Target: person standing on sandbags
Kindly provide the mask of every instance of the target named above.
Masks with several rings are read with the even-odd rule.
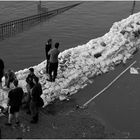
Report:
[[[42,87],[40,83],[39,82],[39,78],[38,77],[34,77],[33,80],[34,86],[31,93],[30,109],[31,110],[32,120],[31,119],[30,123],[37,123],[39,118],[39,106],[40,108],[39,103],[39,99],[42,97],[40,97],[43,92],[42,91]]]
[[[55,82],[55,80],[57,75],[58,63],[58,56],[60,52],[58,49],[59,45],[58,41],[56,44],[55,42],[55,48],[51,49],[48,53],[50,55],[50,59],[49,72],[49,77],[51,77],[47,80],[51,82]],[[52,74],[53,72],[53,76]]]
[[[2,59],[0,59],[0,90],[2,87],[2,78],[4,75],[4,63]]]
[[[46,60],[47,60],[46,67],[46,74],[50,73],[49,72],[49,65],[50,55],[48,53],[52,47],[52,39],[49,39],[47,42],[47,44],[45,46]]]

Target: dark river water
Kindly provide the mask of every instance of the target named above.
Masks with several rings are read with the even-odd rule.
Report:
[[[91,1],[89,2],[84,2],[80,5],[68,11],[50,19],[49,20],[34,27],[29,30],[19,34],[14,37],[5,40],[0,43],[0,57],[4,59],[6,68],[7,69],[11,68],[16,71],[22,69],[38,64],[45,59],[44,45],[49,38],[53,38],[53,44],[58,41],[60,44],[60,50],[62,51],[66,49],[87,43],[90,40],[102,36],[109,31],[113,23],[129,16],[130,15],[133,3],[132,1]],[[133,85],[134,82],[138,82],[136,78],[128,77],[131,75],[127,74],[127,75],[121,82],[123,83],[117,88],[117,92],[114,92],[114,94],[103,94],[102,98],[98,98],[96,105],[99,111],[106,121],[107,120],[115,129],[123,131],[130,132],[134,138],[140,138],[140,132],[139,134],[140,126],[140,92],[135,92],[135,89]],[[37,7],[38,1],[0,1],[0,22],[2,23],[10,20],[17,19],[23,17],[32,15],[37,13]],[[76,3],[75,1],[42,1],[42,5],[48,7],[50,10]],[[139,12],[140,8],[140,2],[136,1],[134,12]],[[122,68],[117,68],[118,71],[114,71],[114,75],[118,73]],[[108,75],[108,78],[104,79],[111,79],[113,75]],[[113,87],[112,91],[116,91],[116,87]],[[132,91],[130,94],[130,89]],[[124,90],[124,86],[125,88],[125,93]],[[104,76],[101,77],[104,78]]]

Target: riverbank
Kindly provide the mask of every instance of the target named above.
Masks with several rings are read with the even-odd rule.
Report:
[[[37,124],[30,124],[30,116],[27,115],[24,110],[21,111],[20,122],[21,122],[20,127],[16,127],[13,125],[10,127],[5,126],[4,124],[7,120],[6,116],[1,117],[0,122],[1,131],[2,139],[14,139],[18,138],[27,139],[41,139],[39,138],[46,139],[52,139],[50,138],[57,139],[84,139],[109,138],[126,138],[126,135],[113,129],[100,118],[96,112],[92,113],[90,112],[91,108],[86,109],[84,110],[78,109],[76,108],[76,104],[77,100],[79,100],[78,96],[72,96],[72,97],[69,101],[65,101],[61,102],[57,100],[52,104],[49,105],[44,109],[40,111],[39,123]]]
[[[72,95],[76,93],[81,89],[82,89],[90,83],[91,85],[94,81],[89,78],[93,77],[92,78],[107,72],[114,69],[115,65],[122,63],[126,63],[127,59],[130,59],[139,47],[140,41],[139,37],[140,33],[140,13],[137,13],[119,22],[114,23],[109,32],[102,37],[94,39],[83,45],[63,51],[59,56],[59,62],[60,62],[58,70],[58,76],[56,82],[52,83],[45,80],[47,79],[45,72],[46,61],[43,62],[36,66],[33,66],[35,70],[35,74],[39,77],[43,89],[43,93],[42,97],[44,101],[45,105],[44,107],[48,105],[52,102],[57,99],[62,100],[68,95]],[[26,93],[26,84],[25,79],[28,73],[28,69],[24,69],[16,72],[17,78],[19,79],[20,87],[21,85]],[[1,98],[0,104],[6,107],[7,95],[6,91],[0,90],[0,100]],[[81,115],[82,114],[77,114],[77,116]],[[3,79],[3,85],[4,83],[4,77]],[[78,120],[82,120],[79,117]]]
[[[138,48],[140,43],[139,34],[140,36],[140,13],[137,13],[119,22],[115,22],[108,33],[101,37],[91,40],[86,44],[73,48],[63,51],[59,56],[59,60],[58,75],[56,81],[53,83],[46,81],[47,77],[45,73],[46,60],[36,66],[33,66],[35,70],[35,74],[40,78],[40,83],[42,84],[43,92],[42,97],[46,106],[52,101],[57,98],[61,98],[62,96],[67,94],[71,95],[77,93],[78,90],[85,87],[88,83],[92,83],[94,81],[89,80],[90,77],[94,77],[107,72],[114,69],[114,66],[122,62],[126,64],[126,60],[131,58]],[[29,73],[28,69],[24,69],[17,72],[16,71],[16,75],[19,81],[20,85],[26,93],[26,84],[25,79]],[[1,99],[0,105],[5,105],[7,99],[7,95],[5,91],[1,91],[0,99]],[[3,79],[3,85],[4,83],[4,77]]]

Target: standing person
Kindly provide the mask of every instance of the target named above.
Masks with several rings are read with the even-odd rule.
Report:
[[[55,82],[55,79],[57,75],[58,63],[58,56],[60,52],[58,49],[59,45],[58,41],[56,44],[55,42],[55,48],[51,49],[48,53],[50,56],[50,62],[49,73],[50,79],[47,81]],[[52,74],[53,71],[53,76]]]
[[[27,99],[28,97],[27,102],[27,112],[25,113],[30,114],[31,114],[30,109],[30,105],[31,95],[31,91],[34,86],[33,78],[37,76],[34,74],[34,68],[29,68],[30,73],[28,75],[26,79],[27,85],[26,86],[28,95],[26,96],[28,96]]]
[[[8,94],[8,111],[9,115],[8,119],[8,123],[5,124],[9,126],[13,125],[12,124],[12,120],[14,116],[15,118],[17,126],[19,123],[19,113],[20,107],[22,103],[22,100],[24,92],[23,91],[21,87],[18,87],[18,80],[14,80],[13,85],[14,83],[14,89],[10,90]]]
[[[48,53],[52,47],[52,39],[49,39],[46,45],[45,46],[46,59],[47,61],[46,68],[46,72],[48,75],[49,71],[49,65],[50,55]]]
[[[39,114],[39,106],[38,105],[39,99],[42,93],[42,88],[40,83],[39,82],[39,78],[38,77],[34,77],[33,80],[34,84],[35,84],[32,90],[31,95],[30,110],[31,110],[32,120],[29,122],[33,123],[37,123],[38,122]]]
[[[0,88],[2,88],[2,78],[4,74],[4,63],[2,59],[0,59]]]

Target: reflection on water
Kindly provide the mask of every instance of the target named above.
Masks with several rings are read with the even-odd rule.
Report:
[[[113,23],[127,17],[132,13],[140,11],[140,2],[124,1],[88,1],[90,2],[85,2],[79,6],[72,9],[35,27],[30,30],[16,36],[8,39],[0,43],[0,56],[5,60],[6,69],[10,68],[16,71],[22,69],[35,65],[39,63],[45,59],[45,54],[44,50],[45,44],[49,37],[53,39],[53,44],[58,41],[60,44],[60,51],[86,43],[91,39],[101,36],[108,32]],[[115,128],[124,132],[131,132],[135,136],[140,137],[139,133],[140,123],[139,119],[140,115],[139,111],[140,109],[140,101],[139,86],[140,80],[133,78],[127,73],[129,75],[125,75],[120,83],[120,87],[116,87],[118,83],[115,83],[115,86],[106,92],[113,94],[103,94],[97,101],[96,105],[99,110],[104,118],[110,122]],[[29,1],[20,1],[22,2],[16,1],[0,1],[0,14],[1,22],[3,22],[31,15],[37,13],[37,2]],[[51,9],[59,8],[74,3],[71,1],[62,2],[50,1],[43,1],[43,5],[45,5]],[[112,78],[112,75],[108,75],[106,79],[102,80],[104,84]],[[119,70],[118,68],[117,71],[111,73],[116,74]],[[136,83],[135,88],[133,83]],[[98,84],[101,84],[100,80]],[[136,87],[137,91],[135,89]]]
[[[32,29],[7,40],[3,42],[0,42],[1,51],[0,52],[0,56],[4,58],[6,64],[6,68],[10,67],[15,70],[23,69],[39,63],[45,59],[44,48],[45,41],[49,38],[53,38],[54,42],[59,41],[60,43],[60,47],[61,51],[79,45],[83,44],[94,38],[99,37],[103,35],[108,32],[113,23],[129,16],[130,14],[129,12],[132,7],[132,2],[119,1],[103,2],[105,1],[100,2],[96,1],[97,2],[85,2],[79,6],[72,9],[64,13],[53,18],[48,21],[37,26],[32,28]],[[1,22],[3,22],[31,15],[37,13],[37,1],[20,1],[22,2],[16,1],[5,1],[7,2],[1,1],[0,4],[0,14]],[[49,10],[69,5],[75,3],[70,1],[62,2],[51,2],[43,1],[43,6],[49,7]],[[139,10],[140,2],[135,5],[135,12]]]
[[[3,42],[0,42],[1,51],[0,52],[0,56],[4,58],[6,64],[6,68],[11,67],[15,70],[23,69],[23,68],[38,64],[45,59],[44,48],[45,41],[49,38],[53,38],[54,42],[59,41],[60,43],[60,47],[61,51],[79,45],[83,44],[94,38],[99,37],[103,35],[108,32],[113,23],[129,16],[130,14],[130,10],[132,7],[132,2],[118,1],[105,2],[105,1],[100,2],[96,1],[97,2],[85,2],[79,6],[72,9],[60,15],[53,18],[46,22],[34,27],[30,30],[18,35]],[[23,2],[15,1],[7,1],[5,2],[1,1],[0,8],[0,13],[1,13],[0,17],[3,22],[10,20],[17,19],[17,18],[32,15],[37,12],[37,1],[21,1]],[[70,1],[64,2],[51,2],[43,1],[43,6],[49,7],[49,10],[69,5],[75,3]],[[138,1],[135,6],[135,12],[139,11],[140,3]]]

